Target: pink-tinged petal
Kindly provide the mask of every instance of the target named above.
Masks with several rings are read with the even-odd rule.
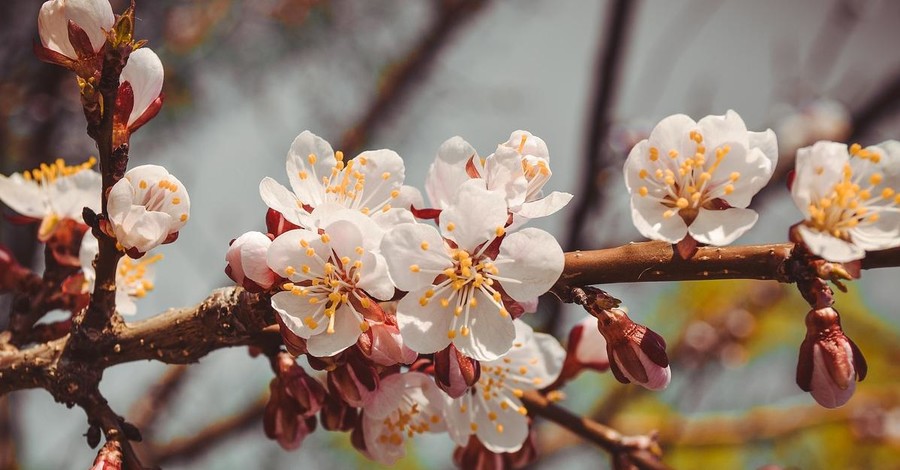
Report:
[[[865,257],[865,251],[858,246],[825,233],[820,232],[805,225],[799,225],[798,230],[804,242],[812,253],[829,261],[836,262],[848,262],[861,259]]]
[[[554,382],[561,372],[566,354],[566,350],[561,345],[557,339],[551,335],[542,333],[533,333],[533,348],[535,351],[529,353],[529,377],[540,379],[542,385],[546,385]],[[516,323],[525,323],[518,320]],[[533,362],[536,358],[538,362]]]
[[[484,296],[477,296],[478,304],[474,307],[469,307],[468,317],[465,324],[468,328],[468,334],[462,334],[462,331],[457,331],[452,341],[454,345],[462,354],[480,361],[492,361],[506,354],[511,348],[516,335],[513,320],[508,314],[504,315]],[[441,308],[438,302],[432,302],[428,305],[437,304],[441,315],[452,318],[452,310]],[[461,329],[464,322],[457,322]],[[466,318],[465,312],[460,318]],[[447,331],[443,331],[445,338]]]
[[[855,245],[864,250],[871,251],[892,248],[900,245],[900,212],[890,212],[884,211],[879,214],[879,219],[875,222],[869,222],[849,230],[851,240]]]
[[[670,366],[662,367],[653,362],[646,353],[643,352],[637,344],[632,343],[628,345],[633,351],[639,360],[647,376],[647,381],[643,382],[634,377],[629,373],[628,368],[622,365],[622,361],[618,356],[618,352],[614,352],[613,357],[619,366],[619,370],[630,382],[639,384],[650,390],[661,390],[666,388],[670,382],[671,378],[671,373]]]
[[[507,203],[502,193],[487,190],[482,180],[470,180],[460,186],[455,201],[441,213],[440,220],[441,233],[447,238],[456,242],[459,248],[472,251],[479,245],[490,239],[494,238],[499,229],[503,229],[508,219]]]
[[[809,216],[809,207],[810,203],[831,193],[834,185],[841,181],[843,168],[850,160],[847,146],[840,143],[821,141],[809,147],[802,148],[797,151],[794,179],[791,192],[796,205],[805,216]]]
[[[511,208],[518,208],[525,200],[528,182],[525,176],[520,155],[515,150],[500,145],[494,154],[486,158],[484,170],[485,174],[481,176],[485,179],[487,188],[493,191],[499,191],[505,195],[507,205]]]
[[[433,207],[443,209],[453,201],[457,190],[464,182],[469,180],[470,176],[466,173],[465,166],[469,158],[477,156],[476,149],[459,136],[446,140],[439,149],[436,160],[431,165],[425,183],[425,189]]]
[[[26,181],[20,174],[16,173],[8,177],[4,175],[0,175],[0,200],[17,213],[24,216],[40,219],[47,215],[46,198],[39,185],[33,181]]]
[[[574,195],[567,193],[555,191],[540,199],[524,203],[516,212],[516,215],[530,219],[548,216],[553,214],[565,207],[572,199]]]
[[[335,155],[329,143],[323,139],[308,131],[304,131],[295,138],[287,156],[286,169],[292,189],[296,195],[303,203],[315,207],[325,201],[325,192],[321,182],[323,177],[330,177],[336,162]]]
[[[274,283],[275,275],[269,268],[267,264],[267,252],[272,242],[266,235],[259,232],[247,232],[237,239],[235,243],[240,242],[240,255],[242,259],[241,265],[247,278],[264,288],[268,288]]]
[[[822,350],[822,347],[818,344],[813,345],[813,371],[811,379],[810,393],[819,404],[827,408],[836,408],[841,406],[847,402],[855,392],[856,386],[856,381],[855,372],[851,364],[848,376],[843,378],[846,382],[846,388],[840,387],[830,375],[825,355]],[[846,354],[848,358],[854,357],[848,343],[843,343],[842,347],[846,349]]]
[[[388,271],[388,264],[382,255],[376,253],[366,252],[362,258],[363,265],[357,286],[365,291],[371,296],[379,300],[387,300],[392,298],[395,292],[395,288]]]
[[[529,430],[528,420],[526,416],[522,415],[513,407],[509,407],[504,410],[494,401],[484,402],[480,400],[475,400],[477,429],[475,434],[485,447],[490,451],[499,453],[506,452],[515,452],[521,448],[528,436]],[[489,415],[493,412],[496,416],[496,420],[490,420]]]
[[[38,20],[39,31],[42,43],[47,48],[61,53],[71,58],[76,58],[76,54],[69,40],[68,33],[68,21],[72,21],[86,33],[95,52],[100,50],[106,40],[104,30],[110,30],[114,24],[115,18],[110,3],[106,0],[55,0],[46,2],[42,5]]]
[[[701,209],[697,217],[688,228],[689,232],[693,238],[699,242],[711,245],[720,246],[728,245],[754,226],[758,218],[758,214],[754,210],[737,208],[731,208],[722,210],[713,210]]]
[[[329,251],[332,251],[338,258],[346,256],[352,260],[356,260],[360,258],[362,254],[357,253],[357,248],[363,248],[363,234],[359,227],[354,222],[344,219],[336,220],[323,227],[325,233],[329,238]],[[328,259],[324,255],[323,258]]]
[[[130,210],[135,194],[135,188],[126,180],[120,180],[112,187],[108,196],[108,211],[110,220],[114,223],[122,223],[126,214]]]
[[[562,272],[564,263],[564,255],[559,244],[553,236],[542,230],[534,228],[526,228],[520,231],[507,235],[500,245],[500,252],[497,259],[500,277],[511,279],[515,281],[501,281],[503,288],[513,299],[524,301],[547,292],[558,279]],[[514,260],[511,262],[504,262],[504,260]]]
[[[420,224],[404,224],[396,227],[385,235],[381,244],[381,251],[387,262],[392,280],[399,289],[407,291],[417,290],[425,286],[429,286],[440,271],[452,266],[452,261],[448,255],[443,240],[437,230],[430,225]]]
[[[313,242],[309,244],[312,248],[313,243],[318,243],[319,237],[318,233],[304,229],[296,229],[284,233],[276,238],[270,246],[267,252],[267,264],[277,274],[285,278],[289,277],[288,272],[288,267],[292,267],[295,271],[307,260],[305,249],[301,247],[301,242]]]
[[[453,317],[452,310],[442,307],[440,302],[434,301],[430,302],[425,306],[420,305],[419,300],[430,286],[428,288],[410,292],[398,303],[396,316],[400,331],[406,345],[414,351],[424,354],[434,353],[447,347],[451,341],[448,335]]]
[[[605,339],[599,331],[597,327],[597,320],[593,317],[587,317],[578,324],[575,328],[582,328],[577,338],[573,353],[576,360],[581,364],[596,369],[604,370],[609,368],[609,359],[607,351],[607,344]],[[574,338],[570,334],[570,340]]]
[[[274,310],[278,312],[284,324],[296,335],[302,338],[307,339],[315,335],[323,334],[327,327],[327,321],[319,321],[324,319],[324,315],[320,313],[315,315],[316,306],[309,304],[307,297],[298,296],[286,291],[272,295],[271,303]],[[312,316],[316,323],[314,328],[310,328],[303,320],[308,316]]]
[[[669,208],[657,202],[636,194],[631,197],[632,218],[634,225],[642,235],[650,239],[665,241],[669,243],[676,243],[686,236],[689,230],[683,219],[676,214],[668,217],[664,216]]]
[[[134,104],[128,119],[129,126],[138,119],[159,96],[162,90],[164,75],[163,65],[158,56],[150,48],[141,48],[131,53],[121,75],[120,81],[130,83],[134,93]]]
[[[330,357],[346,349],[356,343],[362,333],[361,325],[363,321],[363,317],[353,309],[344,303],[334,314],[335,323],[333,334],[327,331],[311,336],[307,341],[307,349],[312,356],[319,357]],[[326,320],[321,323],[327,323]]]
[[[167,238],[171,224],[171,218],[167,213],[147,211],[143,206],[133,206],[124,215],[121,224],[114,224],[114,229],[117,241],[127,249],[135,248],[141,252],[145,252],[160,245]]]
[[[348,249],[353,252],[357,246],[361,246],[367,250],[373,251],[378,249],[385,231],[370,217],[363,214],[359,211],[347,208],[334,202],[326,202],[314,209],[312,215],[312,226],[328,230],[331,225],[340,221],[345,224],[352,224],[357,228],[353,231],[364,235],[361,242],[356,244],[350,243],[343,243],[341,250]],[[342,256],[347,255],[353,257],[351,253],[342,252]]]

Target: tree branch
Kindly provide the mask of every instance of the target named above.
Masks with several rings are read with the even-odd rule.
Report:
[[[656,444],[653,440],[644,436],[636,437],[624,436],[615,430],[590,419],[576,415],[553,403],[546,396],[534,391],[528,391],[520,398],[530,414],[543,417],[578,435],[587,441],[591,442],[605,449],[615,457],[625,455],[633,465],[642,470],[662,470],[670,468],[660,461],[651,449]]]

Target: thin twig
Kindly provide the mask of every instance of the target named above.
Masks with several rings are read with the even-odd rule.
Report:
[[[151,387],[143,397],[134,404],[128,414],[131,418],[131,422],[149,439],[153,436],[158,418],[162,415],[161,410],[167,405],[174,394],[179,390],[187,375],[188,369],[186,365],[169,366],[159,379],[156,384]]]

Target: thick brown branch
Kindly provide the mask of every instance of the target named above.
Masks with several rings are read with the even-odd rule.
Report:
[[[668,468],[645,444],[651,443],[652,439],[632,438],[623,435],[617,431],[587,418],[574,414],[563,408],[553,403],[546,397],[537,392],[531,391],[525,393],[521,400],[531,415],[540,416],[553,422],[608,451],[614,456],[626,455],[629,461],[638,468],[644,470],[659,470]]]

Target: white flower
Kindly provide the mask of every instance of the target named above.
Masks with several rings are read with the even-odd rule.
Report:
[[[826,98],[816,100],[797,109],[791,109],[789,114],[781,119],[776,126],[780,150],[783,155],[793,154],[799,148],[810,145],[820,140],[837,141],[843,140],[849,136],[852,129],[851,115],[848,109],[842,103]]]
[[[529,429],[526,410],[519,398],[523,395],[524,391],[540,389],[554,382],[560,373],[566,352],[552,335],[536,333],[523,321],[515,321],[516,336],[514,346],[507,355],[500,359],[481,363],[481,376],[472,391],[455,400],[451,400],[446,409],[447,427],[451,436],[458,445],[465,446],[471,434],[475,434],[485,447],[493,452],[514,452],[520,449],[528,435]]]
[[[131,53],[125,66],[122,71],[120,80],[121,84],[127,83],[131,86],[133,94],[133,105],[127,120],[126,127],[132,129],[138,127],[154,116],[159,110],[161,103],[156,104],[162,90],[164,75],[163,65],[158,56],[150,48],[141,48]],[[144,116],[145,112],[149,116]]]
[[[143,297],[154,288],[153,280],[154,276],[152,265],[162,259],[162,255],[158,254],[153,256],[148,256],[137,261],[127,257],[121,257],[117,265],[116,278],[116,311],[124,315],[132,315],[136,313],[136,307],[134,299]],[[93,292],[96,274],[93,262],[99,251],[98,241],[91,232],[87,230],[82,241],[79,252],[79,258],[84,278],[82,293]]]
[[[188,194],[181,182],[160,165],[143,165],[129,170],[111,189],[108,201],[108,213],[113,233],[117,240],[126,250],[144,253],[168,241],[173,241],[179,231],[186,223],[189,217],[190,203]]]
[[[389,299],[395,293],[383,258],[374,251],[381,239],[369,235],[379,230],[374,222],[355,211],[344,210],[337,213],[332,212],[330,221],[325,219],[319,229],[299,229],[286,232],[275,239],[268,251],[268,265],[276,273],[292,281],[281,286],[283,290],[272,297],[272,305],[288,328],[299,337],[306,339],[309,353],[318,357],[330,357],[355,344],[361,334],[370,327],[364,316],[372,301],[370,297],[381,300]]]
[[[624,167],[626,185],[631,195],[632,220],[641,234],[652,239],[676,243],[689,235],[699,242],[719,246],[731,243],[755,224],[759,214],[746,208],[755,194],[768,182],[777,162],[777,147],[775,135],[770,129],[764,132],[748,132],[742,119],[734,111],[728,111],[725,116],[708,116],[696,122],[684,115],[673,115],[662,120],[652,131],[649,139],[641,141],[631,150]]]
[[[231,242],[226,253],[226,274],[238,284],[249,290],[254,291],[267,289],[273,285],[276,279],[275,273],[267,265],[267,253],[272,241],[268,236],[260,232],[251,231],[243,234]]]
[[[90,169],[97,161],[93,157],[84,163],[74,166],[66,166],[62,159],[58,159],[53,165],[42,164],[40,168],[9,176],[0,175],[0,200],[22,216],[42,221],[37,237],[44,242],[52,235],[59,222],[65,218],[81,222],[83,207],[88,207],[95,211],[100,211],[101,175],[97,172]]]
[[[845,262],[862,259],[866,250],[878,250],[900,246],[900,184],[900,142],[888,141],[881,144],[863,149],[858,145],[850,146],[833,142],[819,142],[810,147],[798,150],[795,176],[791,190],[794,202],[807,219],[798,227],[800,236],[813,254],[834,262]]]
[[[404,341],[412,349],[420,353],[432,353],[442,350],[452,342],[463,354],[481,361],[495,360],[511,348],[515,332],[506,301],[528,301],[547,291],[562,273],[564,257],[557,241],[547,232],[531,228],[507,235],[504,227],[508,219],[507,205],[503,194],[485,189],[480,180],[471,180],[459,187],[456,201],[442,211],[440,218],[440,232],[433,227],[423,224],[401,224],[386,234],[381,245],[381,251],[387,260],[392,278],[398,288],[410,292],[398,303],[397,318]]]
[[[573,197],[569,193],[553,192],[544,197],[542,189],[552,174],[549,167],[549,152],[543,140],[527,131],[519,130],[512,133],[508,141],[498,146],[496,152],[483,159],[478,156],[473,147],[460,137],[451,138],[440,147],[436,160],[431,166],[426,182],[426,190],[433,205],[441,210],[451,203],[460,185],[467,180],[473,178],[483,179],[486,188],[504,193],[510,213],[525,218],[536,218],[551,215],[566,205]]]
[[[68,23],[70,20],[86,32],[95,53],[99,51],[106,41],[104,30],[111,30],[115,20],[111,5],[107,0],[53,0],[44,2],[39,13],[38,24],[41,41],[44,47],[61,54],[71,59],[77,59],[76,51],[69,40]]]
[[[328,142],[308,131],[304,131],[295,139],[287,156],[286,168],[292,191],[267,176],[260,184],[260,195],[267,206],[283,214],[288,221],[296,225],[309,227],[315,224],[309,219],[313,209],[328,203],[359,211],[371,217],[382,226],[386,228],[400,222],[414,220],[408,210],[411,204],[420,204],[421,197],[415,188],[403,185],[405,170],[403,161],[397,153],[387,149],[362,152],[354,159],[344,163],[342,151],[334,152]]]
[[[408,372],[389,375],[380,381],[378,389],[363,410],[361,423],[365,442],[366,451],[373,460],[385,465],[392,465],[406,454],[404,446],[406,439],[418,434],[442,432],[447,428],[443,419],[445,398],[429,376],[418,372]]]

